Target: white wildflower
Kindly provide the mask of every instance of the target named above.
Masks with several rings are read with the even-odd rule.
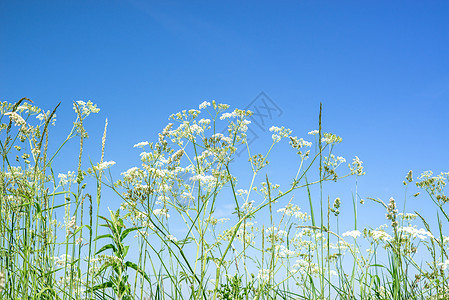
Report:
[[[142,141],[144,142],[140,142],[134,145],[133,147],[135,148],[139,147],[142,148],[147,145],[150,144],[146,141]]]
[[[247,195],[248,193],[248,191],[243,189],[238,189],[236,193],[238,196]]]
[[[8,115],[10,119],[16,126],[20,126],[23,130],[26,126],[26,122],[20,115],[15,112],[9,112],[4,114],[4,115]]]
[[[281,138],[286,138],[291,134],[291,130],[287,128],[281,127],[273,126],[268,130],[271,132],[273,132],[272,138],[274,143],[280,142]]]
[[[355,157],[353,160],[353,161],[352,165],[349,165],[350,170],[352,175],[356,174],[360,176],[365,174],[365,172],[363,172],[363,168],[362,164],[363,162],[357,157],[359,156],[355,156]]]
[[[347,237],[349,236],[354,238],[355,239],[362,234],[361,233],[361,232],[357,230],[352,230],[354,231],[348,231],[343,233],[342,235],[343,237]]]
[[[197,174],[199,175],[195,175],[190,178],[191,181],[198,181],[202,184],[206,184],[208,183],[215,182],[217,180],[214,176],[210,175],[205,175]]]
[[[65,266],[67,262],[71,260],[71,256],[69,255],[64,254],[59,257],[53,257],[54,262],[57,266],[61,266],[61,267]]]
[[[390,241],[392,238],[389,234],[384,231],[378,230],[372,230],[370,233],[374,240],[379,241]]]
[[[99,171],[106,169],[116,164],[116,162],[114,161],[108,161],[101,163],[96,166],[93,167],[94,170]]]
[[[290,257],[294,255],[295,255],[295,251],[290,250],[288,249],[283,245],[276,245],[276,249],[280,252],[278,252],[279,257],[283,257],[282,258],[286,257]]]
[[[190,126],[190,130],[192,133],[193,134],[200,134],[204,132],[204,129],[198,125],[196,124],[194,124]]]
[[[78,112],[78,108],[80,111],[81,115],[85,117],[89,115],[91,113],[97,113],[101,110],[98,108],[97,108],[95,104],[93,104],[90,100],[86,103],[83,101],[76,101],[76,105],[74,102],[73,106],[73,110],[74,108],[75,112]]]
[[[321,141],[325,143],[330,144],[340,143],[342,140],[342,138],[334,134],[330,133],[324,133],[322,138]]]
[[[246,201],[242,204],[241,209],[244,210],[248,210],[248,211],[254,206],[252,205],[256,202],[253,200],[249,201]]]
[[[421,229],[417,229],[409,226],[410,227],[402,227],[397,230],[400,232],[404,232],[408,234],[414,238],[416,238],[416,237],[422,240],[426,239],[428,237],[433,238],[433,235],[429,232],[422,228]]]
[[[211,121],[210,119],[204,119],[204,118],[198,121],[198,123],[199,125],[204,126],[209,125]]]
[[[124,179],[131,179],[135,177],[137,177],[139,170],[137,167],[133,167],[129,169],[125,172],[124,172],[120,174],[126,178]]]
[[[154,215],[159,216],[163,216],[167,218],[171,217],[170,216],[168,213],[168,209],[157,209],[153,210]]]
[[[258,279],[262,281],[268,281],[270,278],[271,274],[271,270],[267,269],[260,269],[258,273],[257,278]]]
[[[437,265],[442,271],[446,270],[449,266],[449,260],[444,261],[446,262],[438,263]]]
[[[203,102],[199,105],[199,109],[204,109],[211,105],[210,102],[205,101]]]
[[[237,113],[235,111],[231,113],[223,113],[221,117],[220,115],[220,120],[223,120],[229,118],[233,118],[237,117]]]

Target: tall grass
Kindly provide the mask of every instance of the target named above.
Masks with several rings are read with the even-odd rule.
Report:
[[[272,141],[266,153],[252,153],[246,137],[251,112],[237,109],[227,113],[228,105],[204,102],[198,108],[171,115],[171,121],[152,142],[140,142],[133,147],[140,149],[140,165],[123,172],[117,181],[112,178],[115,161],[105,161],[107,120],[99,147],[99,162],[85,166],[82,159],[87,135],[83,121],[99,110],[93,103],[74,102],[74,126],[58,148],[48,147],[57,109],[44,111],[33,105],[31,100],[24,98],[14,104],[5,102],[1,103],[0,132],[1,169],[0,176],[0,298],[5,299],[448,299],[448,237],[444,235],[449,219],[443,207],[448,200],[444,193],[449,173],[437,175],[427,172],[416,178],[409,172],[404,181],[405,189],[414,181],[433,203],[438,211],[437,229],[432,227],[419,212],[407,213],[405,203],[400,214],[395,199],[359,198],[356,179],[364,174],[362,162],[357,156],[349,162],[333,153],[342,139],[335,134],[323,132],[320,107],[317,130],[308,132],[313,143],[292,135],[292,130],[282,127],[271,127]],[[286,175],[293,179],[290,185],[282,188],[268,177],[270,153],[282,143],[288,143],[298,158],[292,163],[299,166],[294,173]],[[352,201],[355,222],[352,231],[340,232],[340,226],[348,226],[339,219],[341,198],[331,199],[326,190],[328,182],[338,182],[346,177],[354,177],[356,189]],[[77,161],[77,171],[60,173],[52,167],[62,147],[79,139],[79,155],[63,159]],[[377,228],[358,229],[357,213],[359,205],[375,205],[385,208]],[[106,202],[101,197],[104,188],[114,193],[120,208],[102,216]],[[251,170],[249,178],[235,178],[236,159],[239,167]],[[245,147],[248,160],[238,159],[235,153],[238,147]],[[234,206],[227,216],[222,214],[224,203]]]

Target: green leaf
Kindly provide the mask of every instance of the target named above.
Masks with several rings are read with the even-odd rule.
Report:
[[[93,287],[92,286],[92,291],[113,287],[113,283],[110,281],[106,282],[105,282],[97,285]]]
[[[94,240],[94,241],[104,238],[108,238],[113,239],[113,236],[110,234],[105,234],[103,235],[97,236]]]
[[[130,228],[126,229],[121,233],[120,240],[123,241],[129,233],[138,229],[144,228],[142,227],[132,227],[134,228]]]
[[[125,261],[125,266],[129,267],[133,269],[144,277],[146,281],[150,284],[151,284],[150,279],[145,272],[138,267],[135,263],[128,261],[126,263]]]
[[[94,255],[97,255],[102,252],[108,249],[113,249],[114,253],[115,252],[117,251],[115,246],[112,244],[108,244],[104,246]]]
[[[125,246],[124,249],[123,254],[123,256],[124,258],[127,254],[130,246],[128,245],[129,246]]]

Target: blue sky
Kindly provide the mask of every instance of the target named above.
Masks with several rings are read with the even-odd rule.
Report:
[[[116,174],[138,164],[138,151],[131,146],[143,140],[153,140],[168,121],[168,115],[187,108],[196,108],[200,102],[214,100],[244,109],[263,91],[279,109],[278,113],[267,119],[263,128],[254,127],[259,138],[253,145],[263,147],[270,139],[267,129],[272,125],[289,127],[298,135],[307,139],[307,132],[317,128],[319,104],[323,102],[323,128],[344,137],[336,152],[350,160],[357,154],[364,163],[367,175],[359,179],[359,192],[362,197],[378,197],[386,201],[392,196],[403,200],[402,180],[411,168],[416,175],[431,168],[436,173],[449,170],[448,142],[449,113],[449,2],[444,1],[208,1],[130,1],[0,1],[0,99],[12,102],[26,96],[42,107],[50,110],[61,100],[57,124],[54,133],[61,141],[73,122],[72,101],[91,100],[101,108],[100,114],[91,118],[87,125],[90,137],[88,152],[92,160],[99,160],[99,146],[105,117],[109,120],[106,160],[116,160]],[[284,166],[289,166],[288,156],[281,149],[274,153],[272,176],[282,176]],[[431,215],[435,215],[426,196],[410,200],[410,209],[426,210]],[[350,179],[337,193],[349,201],[355,182]],[[74,141],[63,153],[77,153],[78,144]],[[366,216],[368,222],[372,216],[367,207]],[[60,168],[70,169],[65,160]],[[382,219],[375,224],[386,222]]]

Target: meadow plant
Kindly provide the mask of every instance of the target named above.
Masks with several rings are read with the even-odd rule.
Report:
[[[84,166],[82,157],[88,135],[83,120],[100,111],[92,102],[74,101],[75,122],[67,137],[54,149],[55,141],[49,139],[50,128],[55,125],[57,105],[52,111],[44,111],[24,98],[14,104],[3,101],[0,107],[0,149],[2,156],[0,179],[0,298],[7,299],[326,299],[448,299],[449,237],[444,235],[449,218],[443,207],[448,200],[444,190],[449,178],[449,172],[434,176],[430,170],[417,177],[416,188],[424,190],[438,210],[437,229],[432,227],[419,212],[407,212],[404,207],[400,213],[397,199],[390,198],[388,202],[372,197],[361,199],[357,190],[357,177],[365,175],[362,161],[356,155],[349,163],[335,152],[343,138],[322,130],[321,107],[316,130],[310,130],[308,138],[295,136],[289,128],[272,126],[270,144],[265,153],[252,152],[247,139],[252,112],[238,109],[229,110],[229,105],[205,101],[196,109],[184,110],[170,116],[170,121],[152,141],[139,141],[132,147],[139,150],[140,164],[120,173],[119,179],[114,179],[115,161],[105,161],[107,119],[101,142],[99,162]],[[348,177],[355,178],[356,190],[353,196],[354,226],[341,233],[340,215],[344,202],[343,195],[332,200],[325,187]],[[268,176],[269,158],[279,147],[290,147],[297,157],[290,185],[276,183]],[[368,205],[365,200],[385,208],[385,224],[378,224],[376,228],[357,228],[358,205]],[[77,136],[79,143],[76,171],[55,172],[53,166],[62,147]],[[103,217],[102,191],[105,187],[114,193],[117,209]],[[236,156],[237,148],[246,148],[247,162]],[[415,180],[410,170],[404,181],[405,189]],[[242,170],[248,171],[248,178],[238,178],[233,174]],[[223,206],[233,209],[223,215]]]

